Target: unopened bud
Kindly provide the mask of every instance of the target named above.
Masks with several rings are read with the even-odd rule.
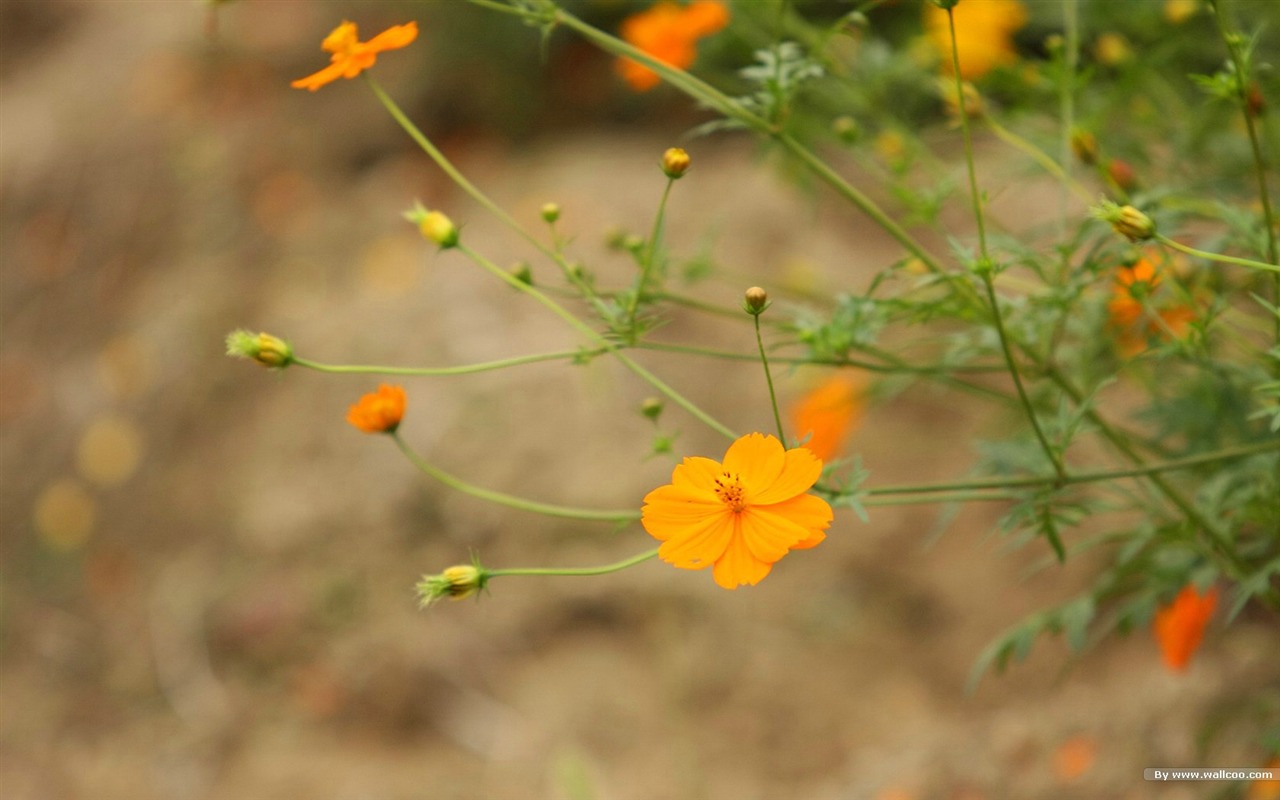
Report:
[[[1131,205],[1120,206],[1104,201],[1103,205],[1093,211],[1094,216],[1109,223],[1116,232],[1135,242],[1153,238],[1156,233],[1156,226],[1149,216]]]
[[[485,587],[490,574],[477,564],[451,566],[438,575],[424,576],[417,586],[420,606],[426,607],[443,598],[458,600],[470,596]]]
[[[419,203],[415,203],[414,207],[408,211],[404,212],[403,216],[417,227],[424,238],[434,242],[444,249],[455,247],[459,241],[459,232],[455,225],[442,211],[429,211]]]
[[[642,415],[651,420],[656,422],[664,410],[664,403],[660,398],[654,397],[648,397],[642,403],[640,409]]]
[[[849,145],[855,144],[860,137],[861,133],[858,123],[851,117],[846,115],[835,118],[832,123],[832,131],[844,144]]]
[[[533,279],[531,267],[527,262],[522,261],[515,264],[510,268],[509,273],[522,283],[529,285],[533,285]]]
[[[227,354],[234,357],[252,359],[266,367],[280,369],[288,366],[294,359],[293,351],[288,343],[281,339],[265,332],[256,334],[244,329],[237,329],[226,337]]]
[[[1072,132],[1070,139],[1070,146],[1074,155],[1082,164],[1091,165],[1096,163],[1098,155],[1098,143],[1093,133],[1081,129],[1077,129]]]
[[[690,158],[686,151],[680,148],[669,148],[663,154],[661,161],[662,172],[672,179],[678,179],[686,173],[690,166]]]
[[[540,213],[543,220],[549,224],[553,224],[559,219],[561,212],[561,208],[557,203],[551,202],[547,202],[541,206]]]
[[[744,310],[751,315],[756,316],[763,312],[768,305],[768,296],[766,290],[758,286],[754,286],[747,289],[744,295]]]
[[[1127,162],[1117,159],[1111,159],[1107,166],[1107,174],[1115,184],[1126,192],[1132,191],[1137,185],[1136,174],[1132,166]]]
[[[1094,50],[1095,55],[1099,62],[1107,66],[1119,66],[1132,60],[1134,54],[1131,46],[1128,41],[1123,35],[1113,32],[1108,32],[1101,34],[1095,43]]]

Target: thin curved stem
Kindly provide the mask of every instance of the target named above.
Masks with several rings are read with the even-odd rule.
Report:
[[[658,555],[659,547],[620,561],[609,564],[593,567],[563,568],[559,567],[537,568],[517,568],[485,569],[486,577],[515,576],[593,576],[617,572],[652,559]]]
[[[459,243],[456,248],[474,262],[512,287],[536,300],[577,330],[593,340],[609,347],[608,352],[627,368],[713,430],[731,439],[738,438],[735,433],[694,404],[680,393],[616,348],[603,336],[538,289],[520,280],[464,244]]]
[[[769,391],[771,406],[780,441],[786,446],[787,438],[780,414],[774,385],[771,375],[767,353],[762,338],[760,322],[760,310],[752,314],[756,339],[760,358]]]
[[[591,521],[599,521],[619,523],[632,522],[640,518],[640,512],[633,510],[594,510],[543,503],[476,486],[432,465],[415,452],[397,432],[389,434],[401,451],[411,463],[426,475],[453,489],[473,497],[516,509],[555,517]]]
[[[446,376],[479,373],[527,364],[597,356],[607,352],[614,347],[601,347],[591,350],[576,350],[527,355],[471,364],[441,367],[405,367],[378,365],[338,365],[319,362],[295,356],[292,363],[316,371],[334,374],[373,374],[415,376]]]
[[[1159,243],[1189,255],[1223,263],[1233,264],[1280,274],[1280,266],[1249,259],[1204,251],[1182,244],[1161,234],[1156,234],[1155,238]]]

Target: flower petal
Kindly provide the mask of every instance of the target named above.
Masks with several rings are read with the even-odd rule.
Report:
[[[744,539],[740,527],[736,527],[721,557],[715,562],[713,576],[717,584],[724,588],[732,590],[743,584],[755,585],[770,573],[772,565],[756,559],[750,551]]]
[[[756,491],[751,497],[752,505],[767,505],[780,503],[807,492],[817,481],[821,475],[822,463],[808,448],[800,447],[786,451],[782,470],[770,485],[755,487]]]
[[[320,88],[343,77],[345,66],[345,62],[336,62],[313,74],[291,82],[292,88],[307,89],[314,92]]]
[[[772,485],[784,468],[786,461],[785,450],[781,442],[775,437],[758,433],[751,433],[736,440],[727,450],[723,464],[724,471],[737,474],[748,491],[748,502],[755,503],[756,493],[763,491]]]
[[[781,517],[760,514],[754,508],[742,513],[741,528],[744,542],[754,558],[765,563],[774,563],[786,555],[794,544],[808,536],[808,531]]]
[[[727,513],[710,516],[696,524],[683,526],[679,533],[666,541],[659,549],[658,555],[662,560],[684,569],[702,569],[715,563],[722,557],[734,534],[734,515]]]
[[[378,34],[363,45],[370,51],[375,53],[402,48],[413,42],[418,37],[418,28],[415,20],[403,25],[394,26]]]
[[[646,531],[662,542],[677,536],[687,527],[700,524],[703,520],[729,513],[727,507],[712,496],[684,487],[666,485],[646,494],[641,521]]]
[[[704,457],[687,457],[673,470],[672,483],[677,486],[701,489],[714,499],[715,481],[723,470],[720,463]]]

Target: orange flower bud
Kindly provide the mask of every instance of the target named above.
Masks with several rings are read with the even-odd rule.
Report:
[[[680,148],[670,148],[663,153],[661,167],[664,173],[671,179],[680,179],[690,167],[690,158],[686,151]]]

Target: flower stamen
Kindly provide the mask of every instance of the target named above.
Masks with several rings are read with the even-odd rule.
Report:
[[[734,512],[740,512],[746,507],[745,490],[741,482],[740,475],[726,471],[714,480],[715,486],[715,494]]]

